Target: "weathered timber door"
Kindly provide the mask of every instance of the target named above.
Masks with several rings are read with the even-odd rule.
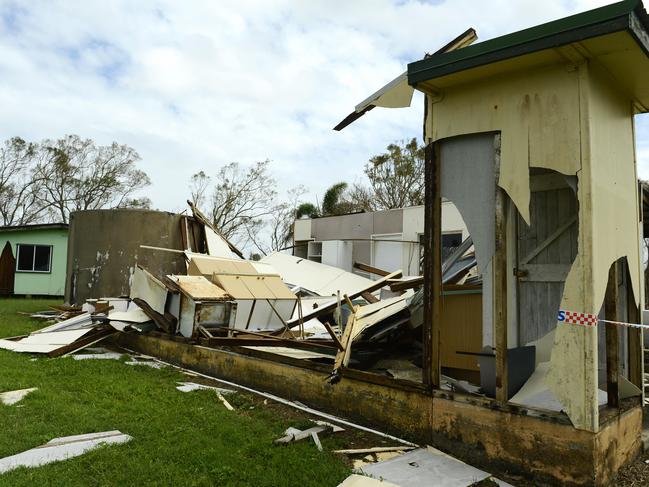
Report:
[[[531,225],[529,227],[519,215],[517,227],[517,264],[514,272],[518,279],[518,312],[519,340],[522,345],[541,338],[555,327],[566,278],[577,253],[578,227],[578,211],[575,190],[569,186],[565,177],[557,173],[550,172],[530,176],[531,195],[530,206]]]
[[[6,295],[13,294],[15,274],[16,261],[13,255],[11,245],[8,240],[0,256],[0,295]]]

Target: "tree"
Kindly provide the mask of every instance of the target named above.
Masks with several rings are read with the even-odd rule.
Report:
[[[367,204],[363,204],[359,196],[358,191],[364,189],[355,184],[350,191],[347,182],[338,182],[329,187],[325,192],[323,196],[321,208],[316,204],[306,202],[298,205],[296,209],[296,220],[303,217],[316,218],[323,216],[333,216],[346,214],[358,211],[372,211]]]
[[[44,209],[37,195],[39,180],[33,177],[31,163],[39,148],[37,144],[29,143],[18,137],[14,137],[5,141],[0,150],[0,224],[5,226],[14,225],[22,225],[32,223],[43,217]]]
[[[206,213],[210,218],[215,227],[229,240],[236,244],[240,244],[249,239],[251,235],[257,235],[259,227],[263,226],[264,219],[270,215],[275,207],[276,189],[276,181],[270,176],[268,168],[270,161],[265,160],[245,169],[239,163],[233,162],[224,166],[219,170],[214,179],[216,183],[212,188],[212,192],[208,195],[207,191],[211,179],[202,171],[193,175],[190,181],[190,189],[192,193],[192,199],[194,203],[201,202],[208,207]]]
[[[199,208],[203,208],[206,202],[206,195],[211,183],[211,178],[205,174],[202,170],[192,176],[190,180],[190,199],[195,206]]]
[[[140,198],[134,198],[128,199],[121,204],[118,208],[142,209],[152,209],[152,202],[150,198],[146,197],[142,197]]]
[[[372,157],[365,167],[365,173],[369,179],[370,189],[357,188],[351,193],[361,201],[354,201],[355,206],[368,206],[368,200],[372,201],[372,209],[391,209],[424,204],[424,148],[418,145],[416,137],[407,142],[403,141],[388,145],[385,153]]]
[[[322,208],[322,214],[326,216],[331,215],[335,215],[343,213],[341,206],[344,205],[343,195],[348,186],[347,182],[340,182],[333,185],[327,189],[323,197]]]
[[[355,211],[371,212],[378,210],[377,206],[375,196],[371,189],[359,183],[354,183],[348,192],[347,196]]]
[[[250,229],[249,237],[252,242],[262,253],[266,254],[283,249],[291,245],[293,238],[293,230],[295,221],[297,217],[298,208],[301,206],[300,199],[307,191],[304,186],[300,186],[290,189],[287,193],[287,200],[279,203],[274,206],[270,216],[265,223],[265,225]]]
[[[65,223],[69,221],[70,212],[74,211],[123,206],[136,192],[150,184],[148,176],[142,171],[135,168],[135,163],[141,159],[138,153],[131,147],[114,142],[106,146],[98,146],[90,139],[82,139],[76,135],[69,135],[55,141],[45,140],[40,145],[34,170],[34,174],[39,183],[38,197],[43,207],[49,211],[52,219]]]
[[[316,218],[320,216],[319,210],[317,206],[308,202],[299,204],[296,210],[296,219],[299,219],[305,216],[309,218]]]

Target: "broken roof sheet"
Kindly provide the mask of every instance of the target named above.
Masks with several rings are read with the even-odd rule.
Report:
[[[17,352],[48,353],[74,342],[93,330],[92,328],[85,328],[76,330],[62,331],[58,331],[43,333],[35,333],[24,338],[16,341],[0,339],[0,348]]]
[[[350,294],[371,286],[373,281],[358,275],[330,266],[287,254],[277,252],[264,257],[260,262],[272,265],[280,275],[284,282],[299,286],[321,296],[333,296],[338,292]]]
[[[197,276],[182,276],[168,276],[175,281],[182,293],[195,300],[215,301],[226,300],[230,299],[230,297],[223,288],[215,284],[201,275]]]

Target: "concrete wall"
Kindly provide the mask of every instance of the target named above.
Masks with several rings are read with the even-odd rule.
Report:
[[[45,295],[62,296],[64,293],[67,253],[68,230],[61,228],[41,228],[37,229],[5,230],[0,231],[0,247],[4,248],[8,240],[11,244],[13,255],[17,259],[17,244],[52,245],[51,270],[49,273],[16,271],[14,289],[15,294]]]
[[[112,297],[129,295],[131,277],[136,265],[140,264],[156,276],[174,273],[186,273],[186,267],[182,254],[139,248],[143,245],[172,249],[183,250],[180,228],[180,215],[163,212],[147,210],[118,209],[114,210],[96,210],[75,212],[71,215],[65,295],[66,302],[82,303],[89,298]]]

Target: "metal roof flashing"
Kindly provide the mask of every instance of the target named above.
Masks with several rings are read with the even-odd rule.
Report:
[[[649,16],[644,8],[641,0],[626,0],[543,24],[479,43],[451,52],[436,54],[408,65],[408,83],[414,87],[419,83],[473,68],[593,38],[626,30],[649,58]]]

